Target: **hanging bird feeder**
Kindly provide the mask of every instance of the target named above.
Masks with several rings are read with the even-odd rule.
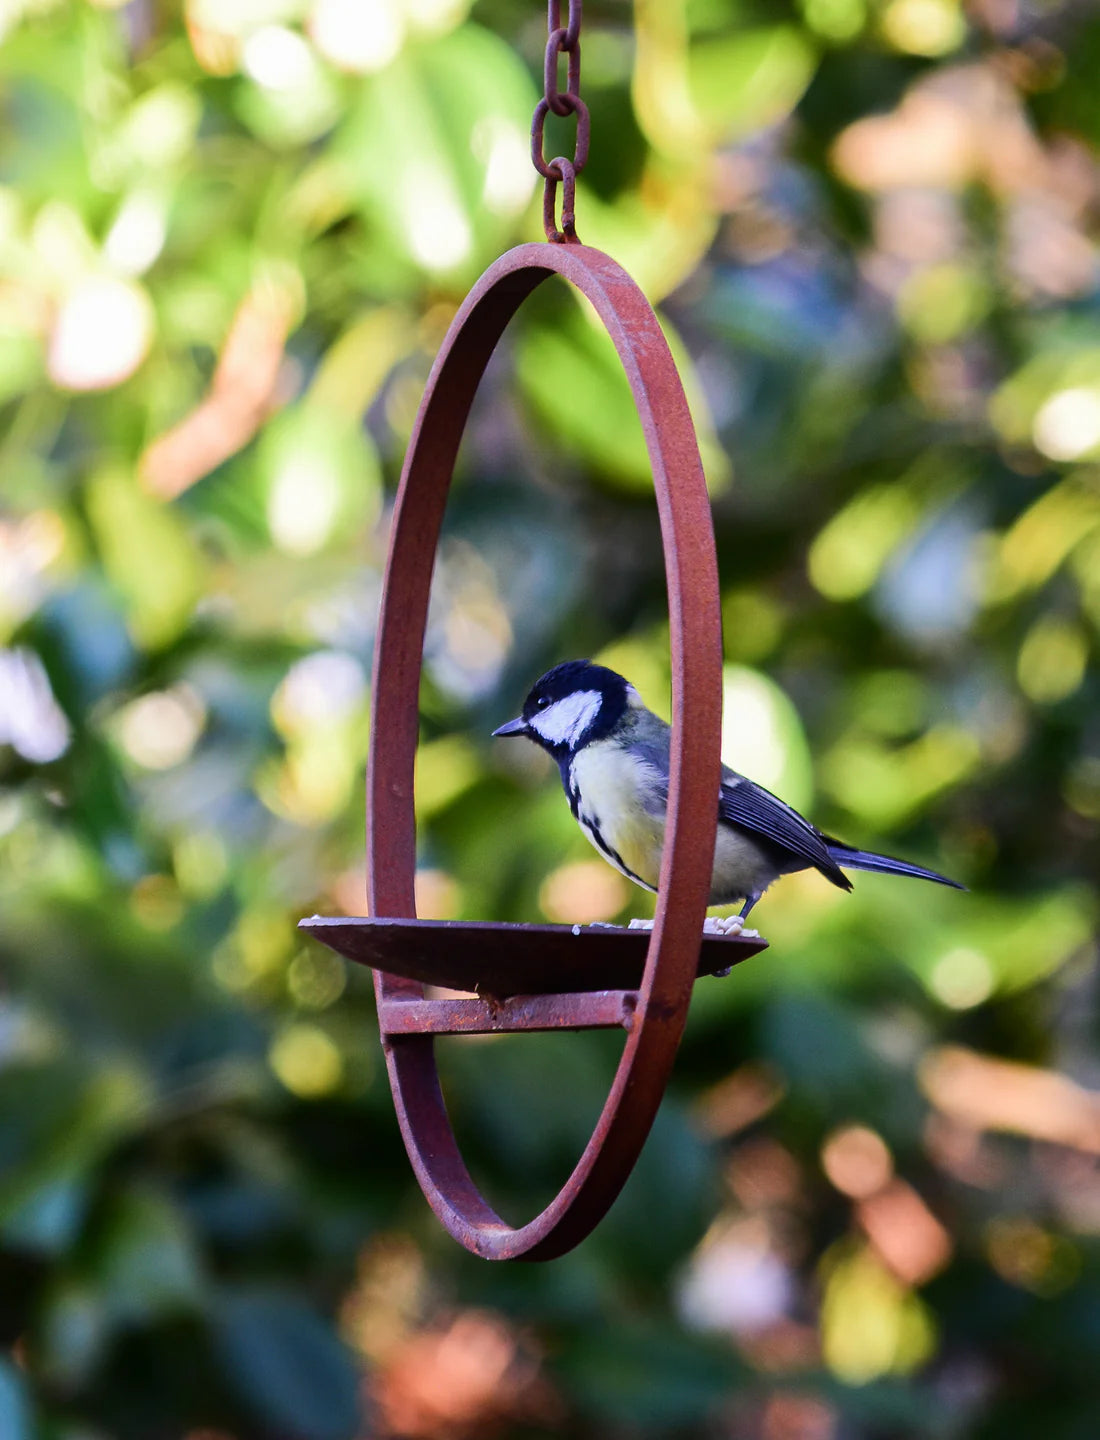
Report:
[[[550,1259],[585,1239],[616,1198],[644,1143],[667,1084],[696,978],[721,972],[766,947],[759,937],[704,937],[719,797],[722,659],[718,578],[709,502],[695,433],[680,379],[654,312],[631,277],[607,255],[579,243],[573,213],[576,176],[587,158],[590,119],[579,93],[581,0],[570,0],[567,26],[560,25],[561,0],[550,0],[544,90],[532,124],[532,161],[543,176],[545,244],[523,244],[499,258],[482,276],[459,309],[432,368],[406,456],[392,523],[373,666],[372,721],[367,783],[367,863],[369,918],[311,918],[301,927],[344,957],[373,967],[380,1030],[396,1109],[409,1156],[426,1197],[450,1234],[474,1254],[493,1259]],[[414,884],[416,852],[413,788],[422,653],[434,557],[454,463],[475,392],[497,341],[526,297],[552,275],[559,275],[588,298],[612,340],[630,385],[651,462],[663,542],[670,616],[674,714],[668,820],[653,931],[614,928],[423,921],[415,917]],[[491,1209],[468,1174],[446,1112],[432,1047],[435,1035],[618,1027],[628,1036],[604,1110],[574,1171],[550,1206],[526,1225],[512,1228]],[[549,113],[577,116],[574,159],[543,157],[543,129]],[[424,984],[473,992],[469,998],[428,999]],[[557,90],[559,55],[568,60],[568,87]],[[555,219],[558,186],[563,190],[561,229]]]

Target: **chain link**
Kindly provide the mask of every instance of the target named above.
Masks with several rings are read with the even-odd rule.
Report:
[[[571,51],[578,46],[582,17],[582,0],[568,0],[568,26],[563,44],[560,48]],[[548,0],[548,28],[551,34],[561,29],[561,0]]]
[[[588,109],[580,97],[581,46],[580,40],[583,0],[568,0],[568,17],[566,26],[561,25],[562,0],[548,0],[548,37],[544,60],[544,95],[535,108],[531,131],[531,153],[533,166],[544,179],[543,220],[547,240],[558,243],[577,240],[574,213],[576,177],[587,162],[590,136],[590,119]],[[547,162],[544,153],[544,133],[546,118],[550,112],[561,118],[574,114],[577,126],[572,160],[559,156]],[[567,77],[565,91],[558,89],[559,57],[564,53],[567,57]],[[563,186],[561,231],[556,222],[557,190],[559,185]]]

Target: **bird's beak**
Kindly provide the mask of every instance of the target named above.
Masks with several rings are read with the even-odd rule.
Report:
[[[526,721],[520,717],[507,722],[492,732],[493,737],[521,736],[528,734],[528,727]]]

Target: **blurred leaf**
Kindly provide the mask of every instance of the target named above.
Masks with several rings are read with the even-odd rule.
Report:
[[[628,382],[612,340],[587,304],[582,301],[556,312],[553,324],[539,323],[524,326],[517,350],[517,371],[520,384],[544,425],[564,447],[604,479],[627,489],[651,489],[652,474],[647,447]],[[728,462],[712,436],[702,398],[696,392],[694,412],[704,469],[712,493],[721,493],[729,474]],[[683,361],[683,350],[666,321],[664,328],[675,356]],[[680,365],[689,397],[693,391],[691,365]]]
[[[361,910],[368,691],[391,497],[432,357],[468,285],[503,249],[541,234],[527,127],[542,80],[545,12],[506,0],[192,0],[181,6],[13,0],[0,13],[0,645],[39,656],[68,728],[68,748],[49,762],[7,742],[42,723],[34,687],[0,685],[0,1335],[19,1363],[0,1371],[2,1440],[221,1435],[331,1440],[373,1432],[443,1437],[763,1434],[903,1440],[1093,1440],[1100,1277],[1092,1131],[1100,820],[1100,553],[1096,18],[1082,5],[965,7],[957,0],[654,0],[586,6],[582,74],[593,145],[577,191],[579,234],[620,261],[661,310],[708,472],[723,595],[726,758],[855,843],[933,865],[971,884],[970,894],[887,875],[859,875],[848,895],[811,870],[779,879],[753,914],[771,950],[696,989],[670,1092],[625,1192],[583,1246],[552,1266],[486,1265],[452,1244],[417,1191],[382,1075],[370,974],[340,965],[319,979],[293,928],[298,914]],[[535,747],[489,742],[540,671],[571,655],[599,655],[668,713],[668,599],[650,467],[621,367],[601,326],[556,281],[530,297],[487,369],[462,445],[433,582],[418,725],[418,892],[426,912],[535,920],[564,877],[642,915],[654,901],[605,868],[574,821],[552,761]],[[592,1032],[439,1041],[446,1095],[472,1172],[515,1220],[528,1220],[569,1175],[605,1100],[624,1037]],[[1031,1076],[1047,1106],[1034,1140],[1010,1084],[984,1110],[927,1103],[921,1057],[987,1056],[977,1077]],[[949,1229],[954,1257],[918,1296],[900,1278],[922,1203]],[[837,1145],[879,1157],[875,1194],[848,1193]],[[550,117],[546,153],[571,152],[576,121]]]
[[[778,996],[768,1004],[765,1011],[766,1051],[774,1060],[780,1072],[807,1096],[831,1105],[849,1101],[860,1093],[877,1069],[877,1063],[861,1034],[853,1011],[839,1001],[823,995],[801,995]]]
[[[848,735],[824,756],[820,769],[825,785],[840,803],[882,832],[900,825],[938,793],[959,783],[979,766],[981,755],[979,741],[971,731],[958,725],[940,722],[906,745],[888,745],[866,736]]]
[[[558,1361],[574,1389],[605,1425],[624,1426],[642,1434],[661,1433],[686,1425],[705,1426],[721,1406],[738,1372],[734,1360],[700,1337],[678,1334],[669,1326],[646,1326],[623,1315],[596,1347],[587,1339],[569,1348]]]
[[[177,638],[202,590],[202,569],[199,557],[177,515],[142,492],[134,476],[114,467],[100,472],[88,485],[87,506],[105,571],[126,602],[130,627],[137,642],[148,648],[158,648]]]
[[[948,937],[937,928],[931,933],[914,935],[913,956],[919,971],[935,992],[951,994],[950,982],[951,968],[974,970],[974,955],[988,977],[987,993],[1011,993],[1027,987],[1051,974],[1087,945],[1096,928],[1098,917],[1097,896],[1085,887],[1075,887],[1013,901],[975,896],[955,912]]]
[[[258,467],[267,487],[267,523],[273,540],[282,551],[294,555],[310,555],[324,548],[336,534],[360,529],[376,517],[380,498],[380,475],[376,451],[355,416],[308,401],[285,410],[267,427],[259,444]]]
[[[85,1216],[87,1193],[85,1185],[71,1177],[35,1191],[19,1208],[14,1210],[3,1224],[3,1234],[6,1243],[17,1249],[55,1255],[63,1252],[71,1245]]]
[[[13,329],[0,334],[0,404],[5,404],[11,399],[27,390],[42,376],[41,346],[31,334]]]
[[[714,241],[716,228],[707,174],[702,166],[653,155],[637,188],[619,192],[611,203],[583,181],[578,185],[577,212],[583,216],[583,238],[586,244],[605,251],[631,274],[653,305],[661,301],[689,278]],[[697,425],[706,428],[691,383],[693,376],[689,353],[672,343],[677,364],[687,361],[686,373],[681,369]],[[727,460],[723,451],[713,457],[724,471]]]
[[[114,1319],[142,1321],[194,1306],[201,1298],[202,1282],[193,1242],[180,1212],[161,1196],[134,1191],[119,1198],[98,1225],[89,1270]]]
[[[588,1139],[613,1076],[618,1037],[583,1037],[550,1034],[523,1038],[522,1047],[513,1040],[487,1048],[452,1042],[441,1049],[441,1072],[449,1083],[444,1087],[464,1097],[456,1118],[457,1133],[487,1153],[492,1189],[519,1191],[522,1205],[546,1204],[577,1161]]]
[[[217,1330],[226,1377],[258,1416],[276,1431],[309,1440],[351,1440],[360,1422],[359,1377],[350,1357],[331,1329],[301,1302],[280,1293],[258,1292],[225,1294],[218,1303]]]
[[[687,0],[649,0],[636,6],[638,52],[633,91],[640,121],[653,147],[681,155],[780,121],[796,103],[814,71],[815,48],[805,32],[793,26],[741,27],[726,33],[692,37],[689,28],[692,7]]]
[[[125,1134],[130,1133],[143,1116],[148,1099],[141,1078],[132,1068],[117,1066],[103,1067],[98,1075],[77,1079],[70,1068],[60,1066],[8,1071],[0,1076],[0,1106],[18,1120],[9,1127],[5,1148],[8,1160],[0,1187],[0,1215],[17,1216],[35,1193],[79,1177]]]
[[[276,86],[259,83],[241,86],[237,108],[245,122],[262,140],[275,147],[290,149],[317,139],[332,127],[341,114],[341,98],[338,86],[333,76],[303,40],[292,61],[293,78],[290,84]]]
[[[929,1359],[936,1347],[936,1329],[929,1310],[916,1295],[906,1290],[867,1248],[845,1250],[825,1257],[826,1281],[822,1317],[822,1339],[825,1361],[842,1382],[860,1386],[890,1372],[908,1374]]]
[[[1017,444],[1036,443],[1043,452],[1056,459],[1075,459],[1081,456],[1095,457],[1100,443],[1095,415],[1100,409],[1100,349],[1089,332],[1075,329],[1054,330],[1040,350],[997,389],[990,402],[991,419],[1007,440]]]
[[[726,762],[758,783],[777,793],[788,803],[801,810],[809,809],[813,791],[812,761],[798,712],[781,689],[763,673],[743,666],[728,665],[724,668],[723,702],[722,756]]]
[[[338,148],[350,170],[366,213],[405,262],[433,274],[472,274],[490,257],[493,245],[528,202],[535,186],[523,132],[536,98],[528,76],[511,49],[492,33],[467,23],[448,35],[407,46],[391,64],[370,79],[339,137]]]
[[[111,1320],[106,1303],[91,1284],[71,1279],[63,1279],[48,1293],[40,1310],[36,1328],[36,1352],[46,1375],[52,1383],[67,1387],[76,1387],[87,1383],[95,1369],[102,1362],[111,1338]]]
[[[715,1203],[717,1187],[713,1184],[712,1157],[684,1110],[669,1098],[660,1109],[637,1164],[607,1218],[605,1243],[618,1252],[624,1265],[660,1280],[688,1254],[705,1228],[705,1218]],[[657,1232],[652,1219],[658,1212],[663,1218]]]
[[[84,149],[80,112],[82,47],[84,38],[72,18],[54,27],[45,45],[23,27],[5,36],[0,52],[0,73],[5,79],[6,103],[12,120],[4,126],[0,151],[0,176],[5,184],[16,184],[24,195],[36,200],[61,194],[86,198],[92,189]]]
[[[796,103],[812,76],[816,56],[805,34],[790,25],[740,30],[732,35],[698,41],[691,45],[689,65],[690,87],[698,112],[711,130],[726,139],[778,123]]]
[[[8,1440],[33,1440],[34,1432],[32,1426],[31,1411],[24,1378],[14,1366],[0,1359],[0,1433]]]
[[[906,485],[890,484],[877,487],[864,487],[851,502],[832,516],[811,547],[808,559],[810,577],[821,592],[834,601],[850,599],[864,593],[871,587],[892,550],[913,525],[919,513],[916,500]]]

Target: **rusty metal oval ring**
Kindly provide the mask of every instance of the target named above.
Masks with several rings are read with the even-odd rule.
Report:
[[[513,1229],[483,1199],[461,1158],[440,1090],[431,1034],[388,1035],[384,1049],[405,1146],[426,1196],[444,1226],[467,1249],[489,1259],[552,1259],[585,1238],[615,1199],[645,1140],[663,1094],[687,1015],[709,889],[717,818],[721,708],[721,653],[719,591],[710,511],[697,442],[680,379],[655,314],[630,276],[605,254],[582,245],[528,244],[506,253],[485,272],[459,310],[434,364],[408,448],[393,518],[374,663],[367,797],[367,847],[370,914],[413,918],[416,848],[413,789],[422,652],[433,562],[455,458],[478,383],[504,328],[527,296],[555,272],[586,295],[608,331],[630,384],[651,461],[666,562],[673,676],[673,737],[668,830],[657,907],[636,1014],[606,1104],[578,1164],[554,1201],[530,1223]],[[376,971],[376,992],[381,1002],[424,998],[420,984]]]

